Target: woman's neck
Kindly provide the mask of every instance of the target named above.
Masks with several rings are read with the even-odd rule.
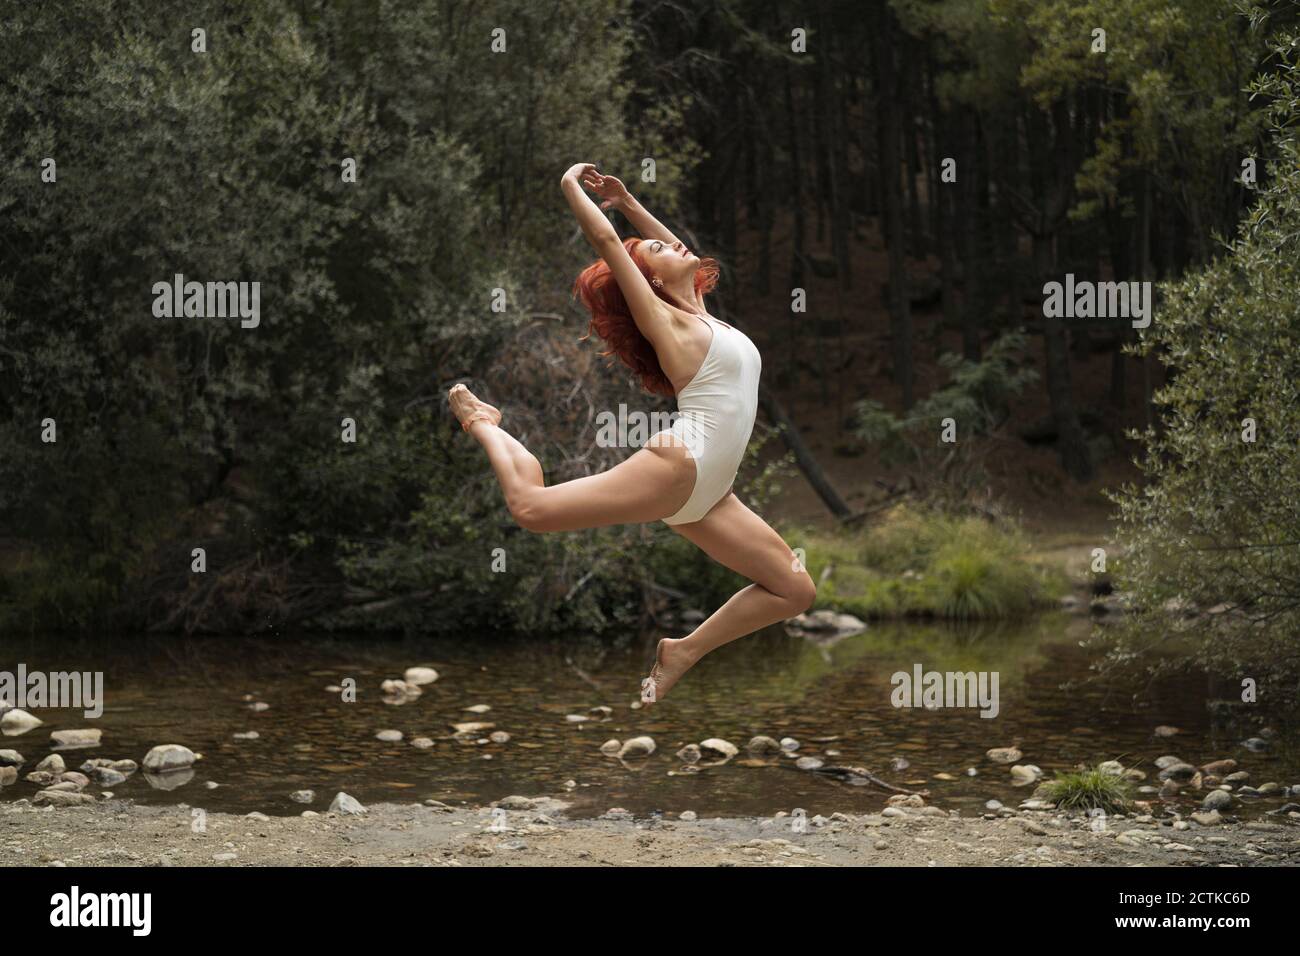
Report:
[[[693,281],[689,279],[683,279],[677,286],[673,287],[664,286],[666,290],[679,307],[686,311],[700,314],[705,312],[702,300],[697,296]]]

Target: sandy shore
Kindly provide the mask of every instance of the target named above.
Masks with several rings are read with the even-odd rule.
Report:
[[[657,866],[1255,866],[1300,865],[1300,826],[1289,820],[1260,820],[1183,828],[1141,819],[1111,819],[1103,832],[1093,832],[1083,821],[1053,812],[1027,811],[996,819],[953,816],[935,808],[902,811],[902,815],[841,815],[794,833],[789,817],[702,819],[697,821],[635,819],[619,814],[596,820],[568,820],[560,800],[509,798],[504,818],[507,829],[494,831],[493,808],[444,808],[413,804],[376,804],[357,817],[323,812],[313,816],[266,817],[211,813],[197,822],[190,807],[139,806],[118,799],[81,807],[41,808],[22,800],[0,805],[0,865],[7,866]]]

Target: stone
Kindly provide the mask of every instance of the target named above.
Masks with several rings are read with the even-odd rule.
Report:
[[[120,785],[126,781],[126,776],[110,767],[104,766],[93,768],[90,775],[90,779],[97,785],[103,787],[108,787]]]
[[[697,763],[702,757],[701,747],[693,742],[682,747],[676,754],[679,759],[686,763],[691,764]]]
[[[48,805],[58,807],[68,807],[95,804],[95,797],[82,793],[47,789],[40,792],[33,799],[33,805]]]
[[[620,758],[648,756],[654,752],[656,748],[654,740],[648,736],[638,736],[623,743],[618,754]]]
[[[424,686],[436,682],[439,678],[437,671],[429,667],[417,666],[406,669],[404,676],[404,680],[407,684],[417,686]]]
[[[607,756],[618,756],[622,747],[622,742],[616,739],[612,738],[603,743],[599,749],[601,753]]]
[[[366,808],[357,800],[344,792],[339,792],[330,805],[329,811],[345,815],[360,815],[368,812]]]
[[[183,745],[169,744],[154,746],[143,759],[144,771],[155,774],[166,773],[190,768],[199,757]]]
[[[769,736],[759,735],[753,737],[746,745],[746,750],[752,753],[760,754],[769,753],[777,753],[781,751],[781,746],[779,742]]]
[[[51,733],[51,741],[53,746],[61,748],[78,748],[100,746],[103,730],[95,729],[58,730]]]
[[[311,790],[308,789],[304,790],[298,790],[290,793],[289,798],[294,802],[302,804],[309,804],[315,801],[315,793]]]
[[[376,739],[382,742],[388,742],[393,743],[402,741],[404,735],[399,731],[391,729],[387,729],[379,731],[375,735]]]
[[[736,746],[721,738],[710,738],[701,742],[699,746],[703,754],[708,757],[719,758],[728,760],[736,756],[740,752]]]
[[[1016,764],[1009,769],[1013,786],[1025,786],[1036,782],[1043,776],[1043,771],[1035,765],[1026,765]]]
[[[1231,793],[1223,790],[1214,790],[1207,794],[1202,803],[1202,809],[1208,811],[1215,811],[1227,809],[1232,804],[1233,800]]]
[[[1007,764],[1014,764],[1022,758],[1023,754],[1018,748],[1011,747],[989,749],[986,753],[986,757],[996,763]]]
[[[410,741],[411,746],[417,749],[430,749],[434,747],[435,743],[431,738],[425,737],[417,737]]]
[[[824,765],[824,761],[819,758],[811,756],[805,756],[800,758],[795,762],[798,769],[810,771],[819,769]]]
[[[0,767],[21,767],[25,761],[22,755],[17,751],[10,749],[0,750]]]
[[[1222,823],[1222,818],[1218,810],[1208,810],[1208,811],[1192,813],[1190,816],[1193,821],[1203,826],[1213,826]]]
[[[0,718],[0,730],[7,734],[16,735],[22,734],[42,725],[44,722],[21,709],[15,708],[4,713]]]
[[[56,774],[62,774],[67,770],[66,765],[62,756],[58,754],[51,754],[39,762],[35,769],[39,771],[44,771]]]

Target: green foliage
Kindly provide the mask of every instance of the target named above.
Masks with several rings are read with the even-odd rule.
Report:
[[[866,618],[929,617],[956,620],[987,620],[1022,616],[1051,603],[1065,587],[1061,573],[1034,563],[1027,543],[1014,526],[973,517],[956,517],[937,511],[898,506],[876,525],[860,533],[810,534],[802,540],[806,545],[808,571],[819,584],[817,607],[831,607]]]
[[[0,558],[0,613],[26,625],[138,624],[158,616],[150,598],[162,587],[183,601],[201,585],[187,577],[190,546],[205,545],[215,557],[209,582],[243,562],[279,572],[224,581],[220,587],[269,592],[229,626],[261,627],[304,594],[344,591],[357,606],[352,623],[430,627],[429,599],[402,604],[403,596],[432,593],[444,607],[528,623],[592,567],[597,539],[541,543],[511,531],[496,486],[481,480],[485,463],[443,417],[445,386],[511,349],[532,310],[559,306],[582,258],[556,185],[564,168],[584,158],[624,167],[640,152],[622,133],[625,2],[562,0],[541,7],[496,0],[451,8],[436,0],[361,0],[300,4],[279,0],[186,4],[125,0],[113,3],[10,4],[0,26],[0,139],[6,144],[0,198],[5,223],[0,285],[0,525],[10,537]],[[154,317],[152,286],[178,273],[192,280],[260,281],[262,324],[243,330],[237,321]],[[522,543],[511,559],[539,569],[535,581],[514,589],[486,571],[491,543]],[[650,142],[672,134],[670,105],[639,128]],[[489,51],[492,29],[507,26],[508,56]],[[206,29],[208,53],[191,52],[191,24]],[[548,328],[552,341],[574,341],[578,323]],[[358,160],[358,183],[340,181],[343,158]],[[344,417],[357,421],[357,444],[339,441]],[[40,442],[41,421],[56,419],[58,443]],[[44,157],[57,160],[57,183],[39,181]],[[506,290],[506,312],[489,309],[491,289]]]
[[[1038,796],[1057,805],[1061,809],[1085,811],[1099,809],[1108,814],[1125,813],[1131,809],[1132,788],[1122,777],[1106,773],[1096,768],[1061,773],[1041,787]]]
[[[1166,629],[1157,619],[1166,603],[1176,598],[1203,610],[1225,604],[1234,612],[1200,616],[1177,626],[1196,642],[1188,661],[1209,668],[1254,677],[1280,696],[1292,691],[1300,668],[1296,634],[1300,633],[1300,422],[1300,153],[1295,131],[1300,120],[1300,39],[1288,35],[1276,40],[1271,68],[1252,87],[1253,95],[1269,102],[1280,159],[1268,170],[1271,177],[1236,237],[1206,269],[1164,287],[1164,302],[1138,348],[1169,366],[1173,374],[1154,399],[1163,411],[1160,429],[1142,432],[1144,486],[1125,486],[1116,496],[1127,555],[1120,583],[1141,610],[1131,627],[1118,632],[1112,659],[1122,662]],[[1256,440],[1245,441],[1248,418],[1256,424]]]
[[[983,474],[976,456],[974,440],[996,434],[1007,419],[1011,400],[1037,378],[1037,372],[1025,363],[1025,333],[1016,331],[1004,333],[988,347],[980,361],[972,362],[950,352],[939,359],[949,376],[948,383],[914,405],[910,411],[898,416],[870,398],[856,403],[856,436],[877,448],[882,461],[888,464],[911,464],[914,477],[934,494],[941,490],[957,499],[980,482]],[[952,419],[956,441],[942,442],[946,419]]]

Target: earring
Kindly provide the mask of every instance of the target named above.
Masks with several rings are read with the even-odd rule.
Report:
[[[662,280],[655,276],[651,281],[652,286],[658,289],[662,289],[663,285]]]

